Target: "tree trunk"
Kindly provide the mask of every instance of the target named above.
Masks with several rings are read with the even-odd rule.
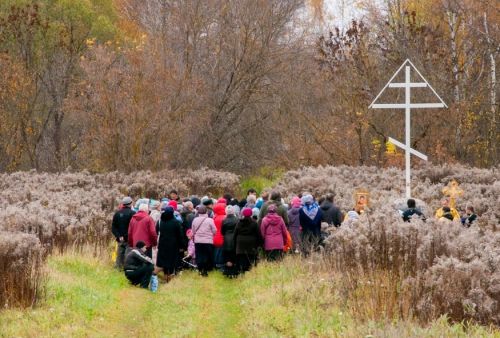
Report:
[[[453,89],[453,96],[455,107],[459,109],[456,112],[458,117],[457,126],[455,133],[455,156],[460,159],[461,158],[462,150],[461,142],[462,140],[462,120],[460,110],[457,106],[460,102],[460,80],[459,69],[458,56],[457,35],[459,28],[460,24],[458,22],[457,13],[453,11],[447,11],[448,24],[450,31],[451,65],[452,63]]]
[[[61,171],[63,166],[62,159],[62,124],[64,116],[63,112],[58,111],[54,115],[54,126],[53,139],[55,151],[56,167],[56,171]]]
[[[490,61],[490,104],[491,122],[490,127],[488,131],[488,141],[490,152],[490,157],[491,161],[490,165],[496,165],[498,162],[498,151],[497,147],[498,129],[497,113],[496,92],[496,56],[497,52],[492,50],[492,43],[489,30],[486,11],[483,14],[483,21],[485,32],[486,40],[488,48],[488,53]]]

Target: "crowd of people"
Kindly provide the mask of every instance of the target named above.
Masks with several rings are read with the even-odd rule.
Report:
[[[285,203],[279,192],[263,192],[259,198],[255,189],[249,189],[245,198],[240,201],[227,194],[217,200],[207,196],[200,198],[196,196],[181,199],[175,190],[170,191],[167,197],[160,200],[141,198],[135,202],[129,197],[124,197],[118,211],[114,215],[112,223],[112,232],[116,240],[116,254],[115,265],[117,269],[123,269],[126,276],[132,284],[147,288],[153,278],[163,271],[164,281],[168,282],[183,269],[196,269],[202,277],[214,269],[222,271],[227,277],[235,277],[250,270],[262,258],[272,261],[280,260],[285,253],[299,253],[306,256],[320,248],[325,234],[322,227],[334,226],[338,227],[345,222],[352,222],[357,220],[367,207],[365,198],[360,198],[353,209],[344,214],[334,202],[333,194],[328,194],[317,201],[311,194],[306,193],[295,196]],[[467,207],[466,213],[462,218],[450,204],[450,199],[444,198],[442,207],[438,209],[435,216],[440,219],[453,220],[461,220],[464,225],[469,226],[477,218],[472,207]],[[404,221],[409,221],[413,217],[419,217],[425,220],[425,216],[417,206],[415,200],[409,198],[406,210],[400,212]]]

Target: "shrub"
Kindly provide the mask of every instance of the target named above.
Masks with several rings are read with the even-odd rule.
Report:
[[[44,251],[37,237],[33,235],[20,233],[15,233],[0,231],[0,271],[2,271],[0,275],[0,309],[13,306],[31,306],[35,304],[42,290],[43,264]]]
[[[459,224],[452,222],[444,223],[431,219],[426,222],[413,220],[409,223],[402,222],[397,215],[392,215],[390,209],[385,212],[376,212],[365,215],[359,222],[343,226],[338,229],[331,229],[331,234],[327,239],[327,268],[343,272],[346,301],[360,292],[366,292],[366,283],[371,283],[369,294],[362,297],[364,302],[372,305],[374,300],[380,299],[378,315],[404,318],[415,317],[425,322],[445,314],[451,319],[458,321],[472,319],[482,323],[491,323],[500,324],[500,312],[498,280],[500,273],[500,233],[478,227],[464,228]]]
[[[204,169],[192,171],[162,171],[154,173],[144,171],[125,174],[115,172],[93,175],[87,172],[54,174],[38,173],[34,171],[0,175],[1,182],[0,203],[4,208],[0,209],[0,216],[3,221],[0,225],[0,229],[12,231],[20,231],[37,235],[41,242],[49,252],[54,249],[62,252],[69,246],[81,247],[90,242],[97,249],[106,248],[111,238],[110,221],[113,213],[124,195],[129,195],[135,198],[141,197],[158,198],[164,196],[172,189],[177,189],[181,195],[232,192],[237,191],[239,180],[238,175]]]
[[[338,293],[343,303],[358,317],[367,319],[394,318],[416,318],[425,322],[445,314],[453,321],[473,320],[482,323],[500,325],[500,244],[498,196],[500,196],[500,174],[498,169],[485,169],[467,168],[457,164],[444,167],[427,166],[413,171],[412,184],[412,195],[427,204],[427,221],[414,220],[410,223],[403,222],[393,205],[404,196],[404,172],[393,168],[385,170],[373,167],[333,167],[303,168],[287,172],[275,187],[287,196],[307,191],[319,196],[334,192],[336,202],[345,212],[354,206],[354,192],[361,187],[370,191],[370,209],[356,222],[347,222],[339,228],[329,229],[330,234],[326,241],[326,253],[323,264],[317,266],[321,273],[329,272],[332,276],[332,292]],[[457,200],[457,209],[464,210],[466,205],[473,205],[480,217],[471,228],[465,228],[459,223],[443,223],[434,219],[432,212],[439,207],[443,188],[451,179],[457,179],[465,194]]]

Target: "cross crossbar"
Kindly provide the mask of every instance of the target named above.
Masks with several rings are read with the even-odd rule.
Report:
[[[404,103],[402,104],[372,104],[371,108],[378,109],[396,109],[415,108],[443,108],[446,106],[442,103],[412,103],[407,106],[408,105]]]
[[[425,161],[428,161],[428,157],[422,153],[412,148],[409,148],[409,152],[414,155],[420,158]],[[393,144],[405,150],[405,151],[407,150],[407,146],[404,144],[391,137],[389,137],[388,140]]]
[[[406,88],[407,86],[415,88],[421,87],[420,88],[429,86],[428,85],[428,84],[424,82],[421,82],[417,83],[408,83],[410,84],[402,83],[390,83],[388,87],[393,88]]]

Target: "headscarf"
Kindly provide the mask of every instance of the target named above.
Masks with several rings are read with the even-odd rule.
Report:
[[[312,220],[314,220],[315,219],[319,209],[319,207],[317,203],[315,203],[313,196],[309,194],[302,196],[302,201],[303,205],[302,209],[307,216]]]
[[[164,221],[168,221],[174,218],[174,210],[171,206],[167,206],[164,211],[161,215],[161,220]]]
[[[225,210],[226,211],[226,215],[234,215],[236,214],[236,210],[235,210],[234,206],[230,205],[228,205]]]
[[[252,210],[252,218],[258,219],[260,213],[260,209],[256,207],[255,206]]]

